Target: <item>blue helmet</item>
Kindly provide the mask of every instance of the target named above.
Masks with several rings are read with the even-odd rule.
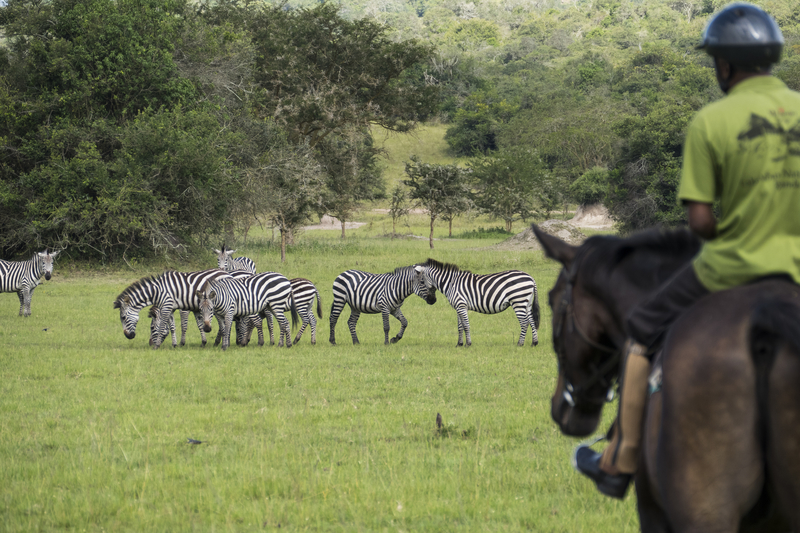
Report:
[[[749,71],[759,71],[767,69],[773,64],[779,62],[784,42],[782,32],[773,18],[757,6],[746,3],[734,3],[721,10],[710,20],[703,33],[702,42],[697,48],[705,50],[709,55],[722,58],[730,64]]]

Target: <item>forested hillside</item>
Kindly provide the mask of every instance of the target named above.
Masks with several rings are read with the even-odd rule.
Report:
[[[567,203],[605,202],[624,230],[683,221],[675,197],[684,128],[697,108],[720,96],[708,58],[694,49],[708,16],[725,3],[716,0],[686,1],[398,0],[269,3],[265,2],[158,0],[11,0],[0,11],[0,256],[7,257],[47,246],[107,260],[183,251],[246,231],[257,216],[279,229],[285,240],[297,227],[325,213],[347,221],[363,202],[389,197],[370,127],[377,125],[401,134],[428,120],[443,123],[452,155],[463,159],[464,195],[451,206],[474,206],[505,222],[547,213]],[[774,72],[796,90],[800,87],[800,4],[771,0],[758,3],[775,16],[786,37],[784,59]]]

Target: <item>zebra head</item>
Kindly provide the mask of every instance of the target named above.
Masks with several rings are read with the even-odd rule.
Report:
[[[159,308],[154,305],[150,309],[148,313],[148,317],[151,318],[150,334],[149,345],[152,346],[155,344],[155,339],[158,334],[159,329],[161,325],[161,313]]]
[[[44,250],[46,251],[37,253],[39,260],[39,264],[41,271],[43,271],[46,280],[50,280],[52,275],[53,267],[53,260],[59,252],[55,252],[49,253],[47,249]]]
[[[214,314],[214,305],[216,297],[216,291],[210,287],[210,283],[206,283],[202,289],[198,289],[195,293],[199,301],[199,311],[203,321],[203,328],[205,332],[211,332],[212,328],[211,322]]]
[[[431,281],[427,273],[427,268],[415,264],[412,285],[413,291],[430,305],[435,304],[437,300],[436,295],[436,288]]]
[[[124,295],[114,301],[114,308],[120,310],[120,319],[122,324],[124,335],[129,339],[134,339],[136,334],[136,328],[139,318],[139,308],[134,306],[130,296]]]
[[[221,250],[214,249],[215,254],[217,252],[218,268],[222,270],[229,270],[232,265],[232,254],[235,253],[235,250],[227,249],[224,243]]]

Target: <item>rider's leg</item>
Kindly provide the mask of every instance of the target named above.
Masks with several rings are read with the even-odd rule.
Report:
[[[627,330],[632,337],[625,345],[622,367],[618,418],[616,422],[616,429],[606,450],[601,454],[586,446],[581,446],[576,450],[575,465],[578,470],[592,479],[603,493],[613,497],[622,498],[637,467],[650,369],[650,356],[661,344],[669,327],[680,314],[709,292],[698,280],[691,265],[687,265],[652,295],[633,310],[626,320]]]

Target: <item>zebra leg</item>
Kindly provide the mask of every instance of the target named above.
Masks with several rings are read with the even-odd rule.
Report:
[[[532,337],[532,341],[531,346],[537,346],[538,344],[538,334],[534,319],[532,315],[530,315],[529,318],[529,322],[531,327]]]
[[[260,316],[256,321],[256,327],[258,334],[258,345],[263,346],[265,341],[264,337],[263,328],[263,320]],[[268,324],[271,328],[271,320]],[[251,331],[250,335],[253,333]]]
[[[227,313],[221,322],[218,317],[218,322],[220,325],[220,329],[223,338],[222,343],[222,350],[225,351],[229,347],[230,343],[230,336],[232,323],[233,319],[233,315],[232,311]],[[217,344],[215,341],[215,345]]]
[[[522,305],[516,304],[514,307],[515,316],[516,315],[520,324],[521,329],[521,333],[518,342],[518,346],[524,346],[528,328],[528,323],[532,324],[532,319],[526,305]]]
[[[18,291],[17,292],[20,303],[19,316],[27,316],[24,315],[25,305],[25,296],[23,293],[23,289],[22,289]]]
[[[195,312],[194,314],[196,321],[197,326],[200,332],[201,338],[201,347],[205,347],[207,343],[207,339],[205,334],[204,325],[204,320],[202,316],[199,312]],[[187,319],[188,322],[188,316]],[[188,323],[187,326],[188,328]]]
[[[290,348],[292,345],[289,322],[286,318],[283,311],[278,310],[273,312],[279,327],[280,333],[279,342],[278,347],[282,347],[285,338],[287,348]]]
[[[294,342],[296,344],[298,343],[303,333],[310,321],[313,317],[313,312],[307,312],[301,315],[302,323],[300,328],[298,332],[295,337]],[[310,311],[310,305],[307,311]]]
[[[176,327],[174,317],[174,313],[170,318],[170,330],[172,342],[172,348],[176,348],[177,344]]]
[[[311,332],[311,344],[314,345],[316,344],[316,331],[317,321],[314,315],[313,311],[309,313],[309,320]]]
[[[458,347],[466,345],[467,347],[471,346],[471,340],[470,329],[466,307],[461,309],[457,309],[459,334],[457,346]],[[462,332],[464,336],[464,342],[462,342]]]
[[[384,344],[387,345],[389,344],[389,333],[390,329],[389,318],[389,311],[385,309],[381,311],[385,340]],[[392,341],[395,342],[395,340]]]
[[[185,346],[186,342],[186,334],[188,330],[188,323],[189,311],[180,310],[179,312],[181,323],[181,338],[180,345],[181,347]]]
[[[335,336],[335,328],[339,317],[344,307],[344,301],[334,299],[334,302],[332,303],[330,316],[329,320],[330,324],[330,334],[329,341],[332,345],[336,345]]]
[[[392,315],[399,320],[401,324],[401,328],[396,336],[389,341],[393,344],[397,342],[402,339],[405,330],[408,324],[407,320],[402,313],[399,308],[392,312]]]
[[[270,346],[275,345],[275,341],[273,327],[272,313],[266,312],[264,317],[267,323],[270,341]],[[260,345],[263,345],[263,330],[261,330],[260,337]]]
[[[352,340],[354,345],[360,343],[356,334],[356,325],[358,320],[360,316],[360,312],[355,310],[351,306],[351,314],[348,320],[348,325],[351,335]],[[388,317],[385,321],[388,322]]]

